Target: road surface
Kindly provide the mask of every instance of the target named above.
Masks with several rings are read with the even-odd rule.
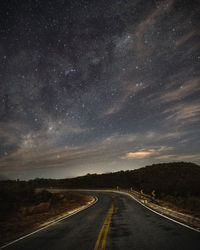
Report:
[[[200,250],[200,233],[184,227],[160,216],[150,211],[128,196],[123,194],[114,193],[90,192],[90,194],[96,195],[99,199],[97,203],[85,210],[55,224],[47,228],[13,244],[5,248],[7,250],[93,250],[104,249],[113,250],[172,250]]]

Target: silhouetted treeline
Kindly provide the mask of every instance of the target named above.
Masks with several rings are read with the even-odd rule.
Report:
[[[178,162],[173,163],[169,163],[155,164],[138,169],[134,170],[122,171],[112,173],[100,174],[88,174],[84,176],[68,179],[61,179],[57,180],[51,179],[38,179],[32,180],[28,182],[31,187],[50,187],[73,188],[116,188],[117,186],[120,188],[131,188],[140,191],[142,188],[145,193],[151,193],[153,189],[156,191],[156,195],[160,197],[164,194],[176,196],[187,196],[189,195],[200,196],[200,166],[192,163]]]
[[[25,196],[35,188],[41,187],[70,188],[87,188],[91,189],[100,188],[116,188],[127,189],[132,188],[138,191],[142,189],[144,193],[151,194],[152,190],[155,190],[156,197],[170,201],[179,205],[188,207],[192,205],[196,209],[200,209],[200,166],[192,163],[178,162],[173,163],[168,163],[156,164],[135,170],[125,171],[121,171],[113,173],[99,174],[89,174],[80,177],[68,179],[61,179],[57,180],[53,179],[39,179],[31,180],[27,182],[23,181],[0,181],[0,190],[3,182],[9,189],[9,186],[16,186],[16,190],[21,189],[20,195]]]

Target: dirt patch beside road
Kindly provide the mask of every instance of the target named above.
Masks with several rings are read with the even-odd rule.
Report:
[[[0,246],[5,244],[31,232],[42,227],[43,226],[68,214],[72,211],[76,210],[81,207],[85,206],[93,201],[93,197],[83,194],[73,192],[49,193],[47,191],[41,191],[46,192],[45,195],[50,197],[44,201],[41,201],[37,204],[31,204],[25,205],[23,204],[19,205],[18,209],[10,212],[4,212],[0,217],[0,236],[1,234],[0,242]],[[41,197],[41,193],[37,191],[36,195]]]

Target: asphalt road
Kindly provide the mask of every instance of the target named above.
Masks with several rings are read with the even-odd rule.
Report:
[[[122,194],[112,193],[94,193],[100,199],[97,203],[87,209],[53,225],[24,239],[19,241],[3,249],[16,250],[92,250],[96,249],[121,250],[174,250],[172,249],[181,250],[200,250],[200,233],[191,230],[155,214],[139,204],[130,197]]]

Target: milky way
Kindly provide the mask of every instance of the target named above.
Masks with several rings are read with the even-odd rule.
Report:
[[[40,177],[62,178],[92,173],[99,173],[138,168],[152,163],[178,161],[190,161],[200,164],[200,89],[199,64],[200,60],[199,17],[199,1],[171,0],[167,1],[117,0],[96,0],[14,1],[10,0],[1,2],[0,13],[0,161],[0,178],[15,178],[26,179]]]

